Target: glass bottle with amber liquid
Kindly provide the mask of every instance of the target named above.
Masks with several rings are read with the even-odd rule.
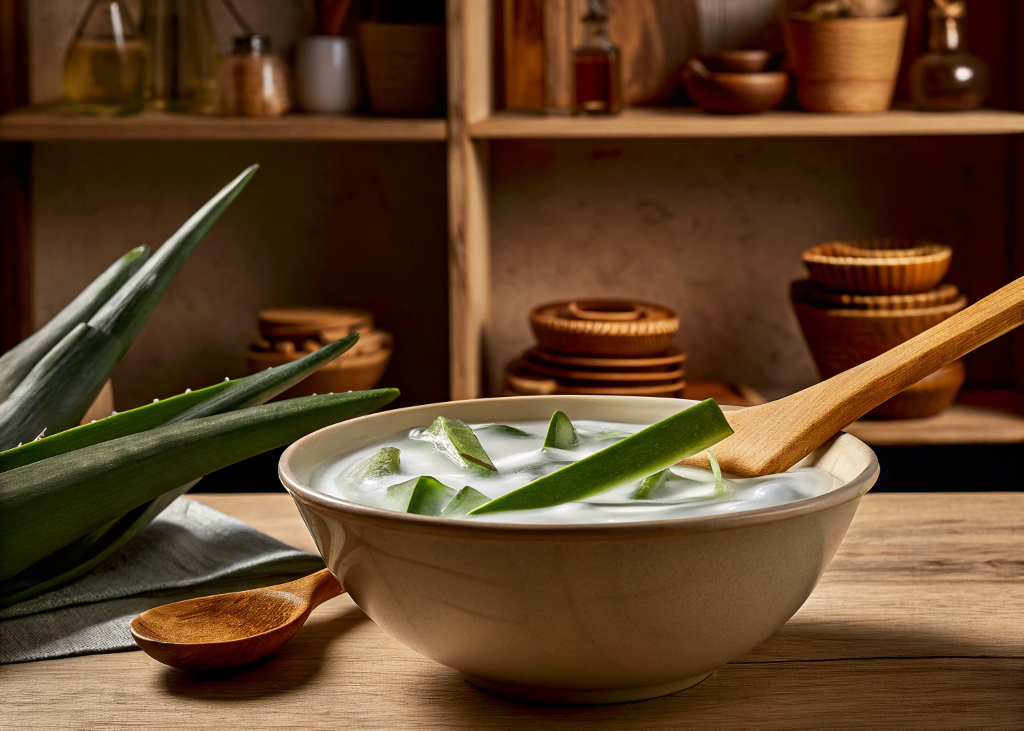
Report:
[[[117,0],[92,0],[66,53],[63,69],[63,82],[65,99],[74,113],[101,115],[132,114],[142,109],[150,50],[147,45],[139,36],[133,21],[124,2]]]
[[[607,16],[602,7],[600,0],[588,0],[588,12],[582,19],[585,34],[583,44],[575,50],[573,56],[574,62],[572,108],[574,114],[617,114],[622,108],[620,53],[618,47],[611,43],[607,34]]]

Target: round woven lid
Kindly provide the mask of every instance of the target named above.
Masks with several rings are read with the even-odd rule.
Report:
[[[532,311],[530,317],[531,326],[542,348],[559,352],[598,356],[647,356],[664,353],[679,328],[679,319],[671,309],[662,305],[624,300],[578,300],[570,302],[559,302],[539,306]]]

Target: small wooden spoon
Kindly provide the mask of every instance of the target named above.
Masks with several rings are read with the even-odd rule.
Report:
[[[773,402],[726,414],[735,433],[712,448],[723,470],[741,476],[758,476],[785,471],[851,423],[885,401],[938,369],[1016,327],[1024,322],[1024,278],[1020,278],[935,326],[873,359],[804,390]],[[707,465],[706,455],[687,459],[686,464]]]
[[[207,670],[248,664],[273,653],[296,634],[316,606],[345,592],[327,568],[316,573],[293,582],[257,589],[180,601],[151,609],[135,617],[131,623],[131,632],[139,647],[156,660],[171,666],[191,670]]]

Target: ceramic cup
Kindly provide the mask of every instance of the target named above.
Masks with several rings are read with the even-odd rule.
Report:
[[[823,468],[837,478],[837,487],[824,495],[779,506],[715,516],[646,522],[579,525],[518,525],[426,517],[362,506],[312,489],[318,467],[335,454],[368,446],[444,415],[473,423],[547,418],[558,408],[575,418],[651,424],[695,403],[680,399],[609,396],[534,396],[463,401],[391,410],[343,422],[308,435],[288,448],[281,458],[280,474],[329,568],[359,606],[380,628],[413,650],[459,671],[470,682],[493,693],[526,700],[566,703],[619,703],[672,693],[698,683],[717,668],[749,651],[779,629],[804,603],[839,546],[861,498],[878,476],[878,462],[869,448],[849,434],[838,435],[802,462]]]
[[[295,62],[297,99],[300,107],[307,112],[336,114],[350,112],[359,107],[360,99],[358,57],[355,39],[350,37],[322,36],[313,36],[302,39],[297,46]]]

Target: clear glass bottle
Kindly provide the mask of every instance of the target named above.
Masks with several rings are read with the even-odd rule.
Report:
[[[74,113],[106,116],[135,113],[142,110],[149,58],[149,47],[139,36],[126,4],[118,0],[92,0],[76,31],[75,35],[66,52],[63,68],[64,95],[69,106]]]
[[[977,108],[985,101],[989,90],[989,68],[981,58],[967,51],[963,19],[966,13],[965,0],[944,0],[929,9],[930,22],[929,51],[915,59],[910,73],[910,91],[912,100],[917,109],[935,111],[963,111]]]
[[[609,40],[607,33],[608,18],[601,5],[600,0],[588,0],[588,12],[582,19],[585,34],[583,44],[574,51],[572,108],[573,114],[616,114],[622,109],[620,54],[618,47]]]
[[[152,108],[163,111],[177,111],[198,114],[211,114],[215,113],[217,67],[219,55],[206,0],[143,0],[139,30],[151,49],[150,80],[147,99]]]
[[[235,37],[233,53],[221,59],[218,71],[218,110],[220,114],[232,116],[271,116],[283,114],[291,108],[293,97],[290,73],[287,63],[279,56],[270,52],[270,38],[257,34]]]

